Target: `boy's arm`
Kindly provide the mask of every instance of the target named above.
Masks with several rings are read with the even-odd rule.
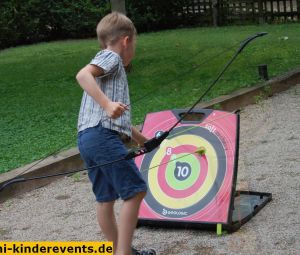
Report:
[[[114,119],[120,117],[127,108],[127,106],[121,102],[112,102],[102,91],[97,84],[95,78],[104,74],[104,71],[99,67],[94,66],[89,64],[80,70],[76,76],[76,78],[80,86],[107,112],[108,116]]]
[[[132,127],[132,137],[135,142],[140,146],[143,146],[144,144],[148,139],[139,131],[134,127]]]

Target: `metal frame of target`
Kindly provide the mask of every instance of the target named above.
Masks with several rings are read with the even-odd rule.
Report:
[[[239,141],[239,112],[232,113],[223,111],[206,109],[196,109],[185,118],[170,134],[159,147],[151,152],[136,158],[135,161],[148,185],[148,192],[140,207],[138,225],[144,225],[199,228],[210,229],[221,228],[230,231],[235,231],[257,213],[272,197],[270,193],[264,193],[248,191],[236,191]],[[183,109],[178,109],[147,114],[143,125],[142,132],[146,137],[154,137],[167,130],[187,111]]]

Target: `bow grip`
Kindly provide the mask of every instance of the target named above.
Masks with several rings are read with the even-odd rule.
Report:
[[[126,160],[132,159],[138,156],[145,154],[147,152],[145,148],[143,147],[144,148],[130,150],[124,158]]]
[[[169,134],[169,132],[167,131],[163,132],[159,137],[155,137],[151,139],[144,143],[144,147],[145,147],[147,152],[149,152],[153,150],[159,146],[162,142]]]

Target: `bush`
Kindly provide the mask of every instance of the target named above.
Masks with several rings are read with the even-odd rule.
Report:
[[[23,1],[13,0],[1,0],[0,5],[0,49],[17,45],[33,43],[44,41],[73,38],[86,38],[95,36],[95,27],[99,20],[105,15],[110,12],[110,7],[109,0],[56,0],[52,1],[34,0]],[[183,8],[189,6],[194,3],[193,0],[166,0],[162,1],[152,0],[126,0],[127,15],[132,19],[139,32],[143,32],[174,28],[181,26],[191,26],[199,23],[191,13],[184,13]]]
[[[182,20],[178,14],[182,12],[182,6],[188,1],[184,0],[166,0],[162,1],[152,0],[126,0],[126,6],[127,14],[133,21],[139,32],[152,31],[173,28],[177,27],[181,24]]]
[[[97,22],[106,14],[111,10],[107,0],[69,0],[53,1],[31,0],[26,1],[8,0],[2,0],[0,4],[0,49],[21,44],[36,43],[36,42],[70,38],[83,38],[95,36],[95,30]]]

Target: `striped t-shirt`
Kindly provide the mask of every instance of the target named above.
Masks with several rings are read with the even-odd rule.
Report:
[[[113,102],[121,102],[129,106],[130,102],[128,84],[126,73],[120,56],[115,52],[108,50],[102,50],[96,54],[90,63],[91,64],[99,67],[104,70],[104,74],[100,77],[96,77],[96,82],[105,95]],[[119,118],[115,119],[109,118],[105,110],[90,96],[84,91],[81,104],[78,121],[78,132],[79,132],[87,128],[96,126],[100,123],[102,127],[111,129],[127,135],[127,136],[131,137],[131,118],[130,111],[126,110]]]

